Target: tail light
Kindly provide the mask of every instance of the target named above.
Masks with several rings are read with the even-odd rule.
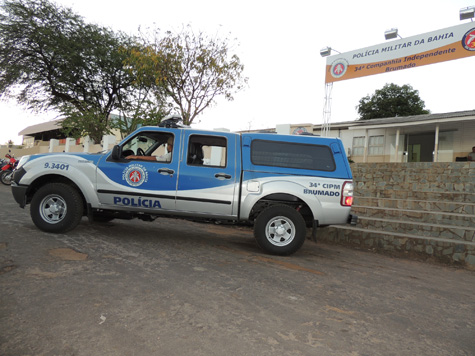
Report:
[[[342,188],[341,201],[341,205],[344,206],[351,206],[353,202],[353,182],[349,181],[345,181]]]

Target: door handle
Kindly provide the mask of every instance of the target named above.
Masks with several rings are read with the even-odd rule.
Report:
[[[231,179],[232,177],[231,175],[223,173],[217,173],[216,175],[215,173],[215,178],[217,178],[219,180]]]
[[[160,168],[158,171],[159,174],[163,175],[167,175],[174,176],[172,175],[176,172],[174,170],[167,168]]]

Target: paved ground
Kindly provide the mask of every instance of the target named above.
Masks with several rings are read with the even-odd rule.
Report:
[[[292,355],[475,355],[475,272],[385,256],[307,241],[298,253],[290,257],[275,257],[262,254],[258,249],[249,230],[235,227],[211,225],[164,219],[149,223],[138,221],[116,221],[105,224],[89,224],[86,220],[75,230],[65,235],[52,235],[37,230],[31,222],[28,209],[21,210],[13,200],[8,187],[0,186],[0,207],[0,356],[38,355],[79,356],[106,355]]]

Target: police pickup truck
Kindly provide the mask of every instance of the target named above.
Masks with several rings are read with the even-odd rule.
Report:
[[[352,176],[342,142],[336,138],[326,138],[309,135],[282,135],[270,133],[236,133],[198,130],[176,125],[162,125],[165,127],[141,127],[110,150],[96,154],[78,153],[63,153],[41,154],[22,157],[12,182],[12,195],[22,208],[29,204],[31,217],[37,227],[46,232],[63,233],[75,228],[85,215],[92,221],[107,221],[117,218],[127,219],[134,218],[151,221],[160,216],[194,220],[221,221],[253,225],[254,233],[258,245],[269,254],[288,255],[297,251],[304,243],[308,227],[345,223],[349,220],[353,194]]]

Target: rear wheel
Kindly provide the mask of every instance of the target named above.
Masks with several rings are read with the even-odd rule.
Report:
[[[306,224],[304,219],[301,214],[291,207],[286,205],[276,205],[265,208],[258,216],[254,225],[254,235],[259,246],[264,250],[269,253],[277,255],[289,255],[297,251],[301,247],[305,240],[306,234]]]
[[[50,183],[40,188],[34,195],[31,202],[30,215],[35,225],[41,230],[46,232],[63,233],[73,229],[78,225],[83,215],[83,204],[81,196],[75,188],[63,183]]]

